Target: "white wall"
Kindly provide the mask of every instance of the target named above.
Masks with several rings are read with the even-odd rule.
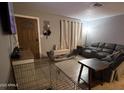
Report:
[[[120,44],[124,44],[124,15],[120,15],[116,16],[105,18],[100,19],[92,21],[87,22],[87,25],[86,26],[88,31],[87,34],[87,40],[88,44],[95,42],[100,42],[98,41],[103,42],[116,43]]]
[[[0,89],[6,89],[7,87],[8,86],[4,86],[8,83],[12,83],[10,84],[15,83],[14,81],[12,68],[11,66],[10,57],[11,52],[12,54],[13,49],[17,44],[17,43],[14,37],[13,38],[14,35],[7,34],[3,34],[3,32],[1,20],[0,21]],[[2,85],[3,83],[3,87]]]
[[[14,6],[14,11],[16,14],[20,14],[24,15],[31,16],[39,17],[40,21],[40,31],[42,34],[43,28],[43,21],[46,20],[50,21],[50,27],[52,32],[50,38],[49,36],[47,40],[46,37],[42,37],[41,40],[41,45],[42,55],[45,55],[46,57],[46,52],[50,50],[53,46],[54,44],[57,45],[58,49],[60,46],[60,20],[63,19],[75,21],[81,21],[79,20],[70,18],[62,16],[55,15],[42,12],[40,12],[37,10],[33,10],[33,8],[29,8],[28,6],[17,6],[15,3]]]
[[[7,84],[9,78],[10,70],[10,60],[9,56],[10,52],[10,44],[9,35],[3,35],[2,31],[1,22],[0,24],[0,86],[1,86],[1,84]],[[5,89],[6,87],[0,87],[0,90],[1,89]]]

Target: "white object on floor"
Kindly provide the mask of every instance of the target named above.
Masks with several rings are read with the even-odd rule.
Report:
[[[70,52],[70,50],[68,49],[64,49],[60,50],[54,50],[54,56],[65,54],[69,54]]]

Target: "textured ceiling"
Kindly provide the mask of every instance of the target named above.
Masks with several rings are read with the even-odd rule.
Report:
[[[14,3],[14,7],[16,8],[20,8],[24,7],[28,9],[32,9],[40,12],[41,11],[51,13],[53,14],[65,16],[79,19],[84,20],[92,20],[100,18],[112,16],[117,15],[124,14],[124,3],[122,2],[102,2],[103,6],[101,7],[93,7],[92,4],[94,3],[90,2],[41,2],[33,3],[35,2],[28,3],[30,2],[26,3],[26,2],[24,3]]]

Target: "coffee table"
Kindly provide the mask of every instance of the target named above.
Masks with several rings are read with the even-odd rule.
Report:
[[[91,59],[80,60],[77,62],[81,64],[81,66],[78,78],[78,82],[80,82],[80,80],[82,80],[86,83],[87,83],[89,90],[91,89],[92,77],[92,72],[95,71],[100,71],[106,69],[109,65],[111,63],[109,63],[105,61],[100,61],[99,59],[93,58]],[[82,78],[81,77],[82,72],[83,68],[83,66],[85,66],[89,69],[88,72],[89,70],[88,75],[88,81],[86,81]]]

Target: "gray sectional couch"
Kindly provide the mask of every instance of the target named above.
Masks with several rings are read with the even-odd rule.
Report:
[[[97,42],[99,43],[94,43],[89,46],[84,47],[78,46],[77,49],[79,50],[79,54],[87,58],[96,58],[101,59],[111,54],[116,51],[121,50],[119,49],[124,49],[124,46],[122,45],[109,43],[105,43]],[[78,49],[79,48],[81,49]]]

